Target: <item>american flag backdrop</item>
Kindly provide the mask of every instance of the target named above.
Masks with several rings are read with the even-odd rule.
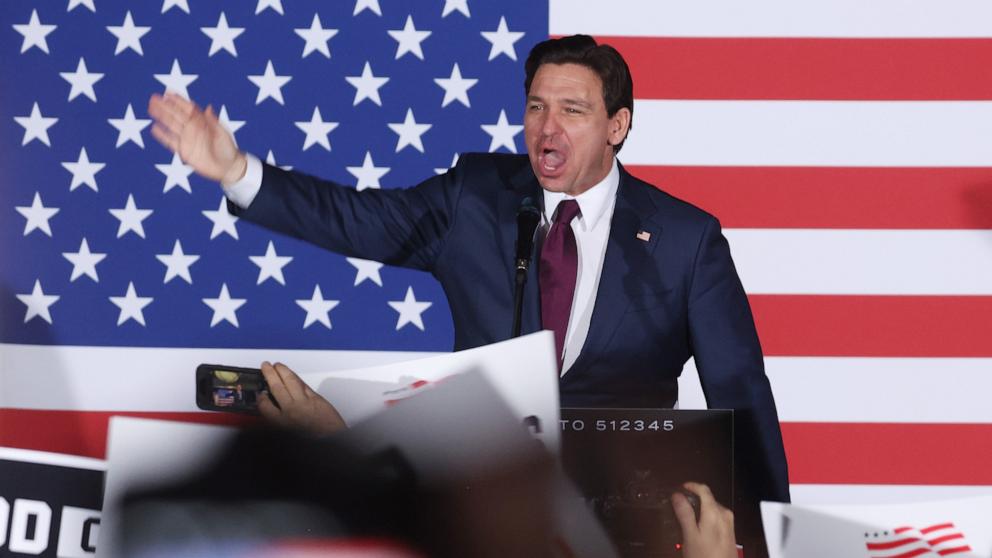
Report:
[[[451,348],[452,328],[441,288],[427,275],[338,256],[227,217],[218,187],[194,175],[150,137],[147,97],[168,88],[216,108],[241,147],[261,158],[362,188],[404,187],[449,167],[459,152],[522,151],[523,61],[531,46],[549,36],[584,32],[616,46],[631,64],[635,85],[634,131],[619,156],[628,171],[719,216],[752,305],[780,415],[796,502],[885,501],[992,491],[992,250],[992,3],[966,0],[937,5],[919,0],[711,1],[593,0],[508,1],[288,0],[4,0],[0,10],[0,445],[103,458],[106,417],[119,412],[190,418],[193,368],[201,361],[251,366],[277,358],[305,372],[372,362],[383,349],[396,359]],[[690,362],[681,400],[683,408],[704,404]]]

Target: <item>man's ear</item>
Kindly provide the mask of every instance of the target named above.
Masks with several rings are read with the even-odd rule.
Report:
[[[625,140],[629,131],[631,119],[631,112],[629,108],[621,108],[610,118],[608,142],[611,145],[616,146]]]

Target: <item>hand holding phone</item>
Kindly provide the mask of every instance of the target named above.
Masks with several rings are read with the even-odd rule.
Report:
[[[261,372],[269,387],[272,402],[264,398],[259,401],[258,410],[267,419],[282,426],[305,431],[317,435],[327,435],[348,427],[338,411],[324,398],[318,394],[287,366],[281,363],[271,364],[264,361],[261,366]]]
[[[196,399],[198,408],[206,410],[259,415],[276,424],[320,435],[330,434],[347,427],[344,420],[334,407],[324,398],[315,392],[296,374],[284,364],[263,362],[260,369],[204,364],[198,367],[196,373]]]

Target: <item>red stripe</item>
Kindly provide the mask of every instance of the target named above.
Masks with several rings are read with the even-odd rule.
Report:
[[[912,537],[883,543],[866,543],[869,550],[886,550],[895,548],[909,544],[922,541],[921,539],[916,537]]]
[[[988,330],[992,313],[992,296],[853,296],[831,295],[749,295],[750,301],[765,356],[856,356],[879,357],[992,357],[992,339]]]
[[[943,536],[927,541],[931,546],[935,546],[941,544],[950,540],[959,539],[963,539],[964,537],[961,533],[956,533]]]
[[[919,548],[907,552],[895,555],[886,555],[886,558],[912,558],[924,554],[930,553],[932,551],[928,548]]]
[[[107,427],[111,416],[123,416],[196,423],[226,425],[246,425],[254,420],[250,417],[225,413],[175,412],[132,412],[35,410],[2,408],[0,412],[0,446],[68,454],[104,459],[106,452]]]
[[[941,524],[938,524],[920,529],[921,534],[929,534],[935,531],[946,529],[953,529],[954,527],[953,523],[945,523]],[[931,544],[935,544],[933,541]]]
[[[624,55],[634,77],[635,97],[649,99],[807,99],[830,100],[992,100],[992,72],[988,72],[988,61],[992,59],[992,39],[863,39],[783,38],[694,38],[598,37],[599,41],[613,45]]]
[[[725,227],[740,228],[992,229],[992,175],[992,168],[892,168],[631,166],[626,169],[638,177],[717,216]]]
[[[894,528],[894,533],[899,534],[903,533],[904,532],[913,530],[913,528],[911,527],[905,526],[903,527],[899,527],[895,529]]]
[[[957,547],[946,549],[944,549],[937,551],[939,555],[944,556],[964,552],[971,552],[971,547],[966,545],[964,546]]]
[[[784,422],[782,429],[792,483],[833,484],[992,485],[992,470],[987,464],[992,461],[992,424],[900,424],[878,423],[814,423]]]

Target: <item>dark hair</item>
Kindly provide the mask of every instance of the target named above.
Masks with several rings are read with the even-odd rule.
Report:
[[[633,85],[629,67],[618,51],[610,45],[596,43],[595,39],[587,35],[573,35],[555,39],[549,39],[537,44],[530,52],[525,64],[525,95],[529,95],[530,88],[535,75],[540,67],[545,64],[577,64],[586,67],[595,72],[602,82],[604,102],[608,116],[613,117],[622,107],[631,111],[631,122],[628,128],[628,134],[632,124],[633,102]],[[626,138],[614,147],[614,152],[618,152]]]

